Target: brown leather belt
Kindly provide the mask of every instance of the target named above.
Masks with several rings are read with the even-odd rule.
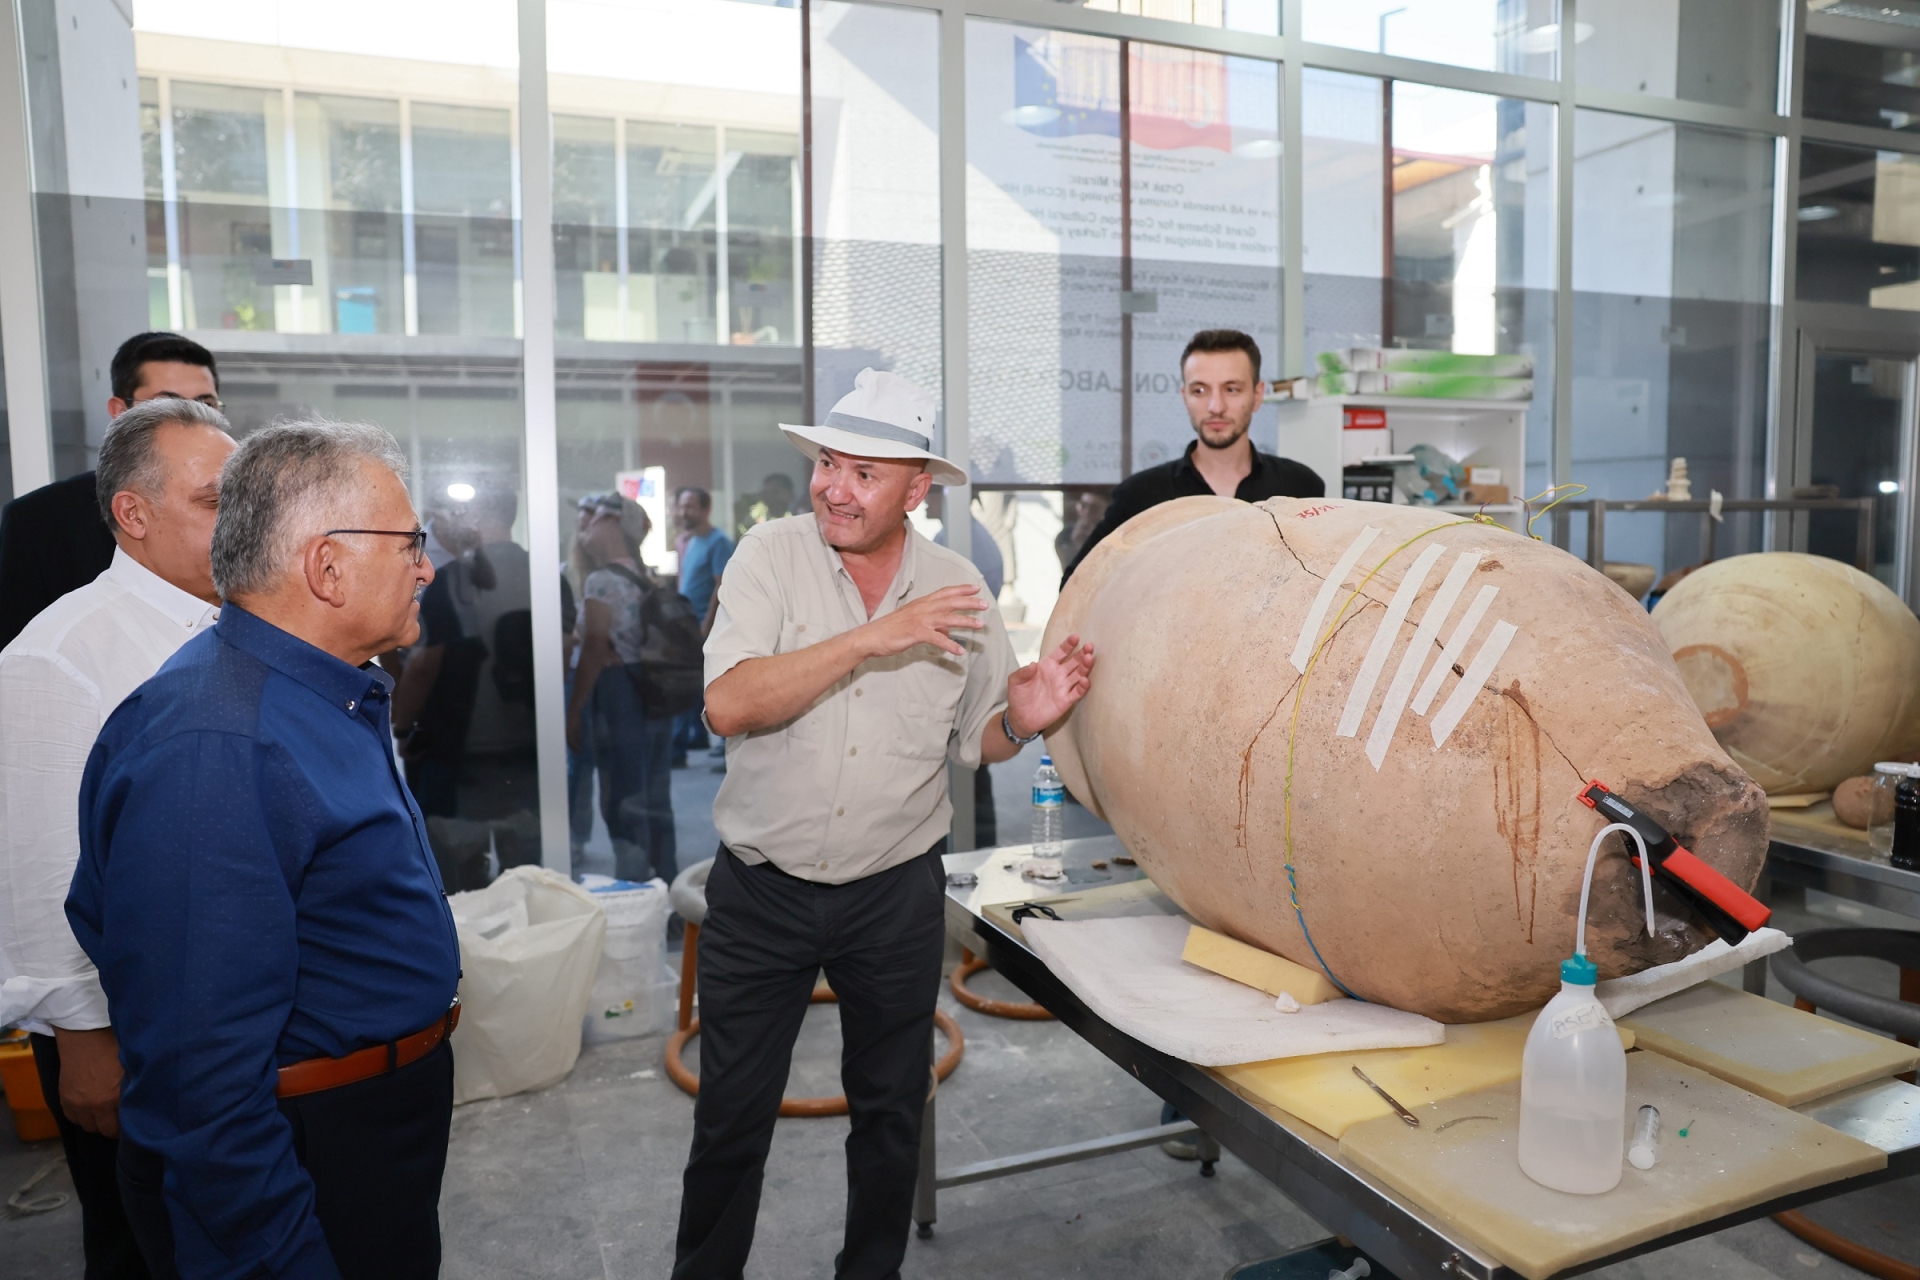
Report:
[[[315,1058],[279,1068],[276,1097],[286,1098],[327,1090],[389,1073],[425,1057],[449,1037],[459,1021],[460,1003],[457,996],[443,1017],[424,1030],[399,1040],[369,1047],[339,1058]]]

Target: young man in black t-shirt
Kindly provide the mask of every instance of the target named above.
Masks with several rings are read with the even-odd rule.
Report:
[[[1181,458],[1132,474],[1115,487],[1109,508],[1063,575],[1063,585],[1095,545],[1136,514],[1176,497],[1216,494],[1255,503],[1276,496],[1315,498],[1325,496],[1325,484],[1318,474],[1301,463],[1255,450],[1248,434],[1252,418],[1264,400],[1260,349],[1250,336],[1237,330],[1220,329],[1197,332],[1181,354],[1182,394],[1197,438]]]

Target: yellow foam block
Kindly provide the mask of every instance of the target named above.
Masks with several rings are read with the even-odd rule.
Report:
[[[1277,996],[1285,992],[1303,1006],[1316,1004],[1339,998],[1341,993],[1326,976],[1286,959],[1195,924],[1191,929],[1182,953],[1182,959],[1198,967]]]
[[[1913,1069],[1920,1053],[1908,1046],[1714,982],[1706,982],[1653,1003],[1628,1015],[1622,1024],[1636,1031],[1644,1045],[1782,1106],[1798,1106],[1852,1086]]]
[[[1356,1065],[1384,1090],[1418,1115],[1425,1106],[1519,1079],[1525,1041],[1537,1014],[1529,1013],[1501,1021],[1447,1026],[1445,1043],[1425,1047],[1326,1054],[1217,1068],[1213,1070],[1246,1097],[1275,1106],[1338,1138],[1353,1124],[1393,1114],[1390,1107],[1352,1073]],[[1633,1047],[1632,1034],[1618,1027],[1624,1046]]]

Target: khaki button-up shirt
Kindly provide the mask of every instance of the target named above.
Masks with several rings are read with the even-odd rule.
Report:
[[[1006,685],[1017,664],[996,606],[988,608],[985,630],[952,633],[967,650],[962,658],[923,644],[896,656],[865,661],[787,724],[728,739],[726,778],[715,801],[715,824],[722,841],[745,863],[769,862],[795,877],[830,884],[846,883],[894,867],[924,853],[949,830],[952,814],[944,767],[947,761],[977,767],[982,733],[1006,706]],[[741,661],[787,653],[847,632],[869,620],[860,592],[834,549],[822,539],[812,514],[764,522],[743,536],[719,585],[717,618],[705,646],[705,681],[710,684]],[[973,564],[909,530],[897,576],[874,612],[875,618],[947,586],[985,584]]]

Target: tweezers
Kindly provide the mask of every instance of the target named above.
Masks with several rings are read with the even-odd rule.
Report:
[[[1420,1120],[1364,1073],[1357,1064],[1352,1067],[1353,1074],[1357,1077],[1390,1106],[1407,1125],[1416,1128],[1420,1127]]]

